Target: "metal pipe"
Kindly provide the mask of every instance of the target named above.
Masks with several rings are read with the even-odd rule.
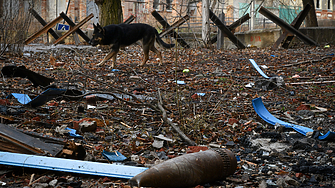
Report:
[[[221,180],[230,175],[234,174],[237,166],[237,162],[236,158],[233,153],[229,150],[225,149],[210,149],[208,150],[189,154],[185,154],[181,156],[171,159],[152,167],[149,169],[137,175],[129,180],[130,184],[134,186],[143,187],[167,187],[171,188],[184,187],[190,187],[203,184]]]

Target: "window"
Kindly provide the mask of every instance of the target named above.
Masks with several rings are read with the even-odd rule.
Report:
[[[316,8],[319,9],[321,8],[320,4],[320,0],[316,0]]]
[[[157,11],[159,11],[159,0],[154,0],[153,3],[153,9]]]
[[[189,2],[188,6],[188,10],[186,11],[188,11],[188,15],[192,16],[196,16],[197,6],[197,2]]]
[[[166,0],[166,10],[168,11],[172,11],[171,1],[173,0]]]

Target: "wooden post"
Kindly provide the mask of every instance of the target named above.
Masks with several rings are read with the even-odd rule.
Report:
[[[217,43],[217,49],[222,49],[224,46],[224,33],[218,28]],[[224,13],[220,13],[222,14],[219,14],[219,18],[224,25],[225,23],[225,17]]]

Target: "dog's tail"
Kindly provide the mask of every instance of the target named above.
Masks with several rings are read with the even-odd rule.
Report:
[[[170,49],[168,48],[172,48],[176,45],[174,44],[168,44],[163,41],[159,35],[156,29],[155,31],[156,37],[156,41],[165,48]]]

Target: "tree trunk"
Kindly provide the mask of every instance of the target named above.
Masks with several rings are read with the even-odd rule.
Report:
[[[318,27],[318,25],[315,9],[314,0],[302,0],[303,4],[303,8],[304,7],[308,4],[310,4],[312,7],[306,18],[306,27]]]
[[[210,30],[209,23],[209,0],[202,0],[202,15],[203,13],[202,18],[202,38],[205,45],[206,46],[207,46],[209,39],[209,28]]]
[[[99,9],[99,19],[100,25],[104,26],[112,24],[117,24],[121,23],[123,18],[122,13],[121,0],[95,0],[95,3],[98,5]]]

